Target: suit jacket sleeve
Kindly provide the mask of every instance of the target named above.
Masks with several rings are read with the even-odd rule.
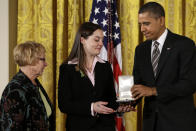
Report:
[[[107,91],[107,95],[109,99],[108,101],[109,103],[108,102],[108,107],[113,108],[115,111],[117,109],[119,105],[118,104],[117,102],[116,104],[116,94],[114,84],[114,80],[113,73],[111,67],[112,66],[108,63],[107,62],[107,66],[108,70],[107,68],[109,74],[108,77],[109,75],[107,82],[108,80],[107,87],[109,90]]]
[[[61,65],[60,68],[59,80],[58,87],[58,105],[61,112],[69,114],[80,115],[91,115],[91,101],[85,101],[77,100],[77,101],[72,99],[72,88],[71,81],[72,81],[70,76],[72,72],[71,71],[71,67],[69,65],[65,64]]]
[[[190,67],[196,62],[194,62],[195,50],[195,45],[193,41],[187,38],[185,38],[178,41],[179,43],[177,48],[179,49],[179,56],[177,61],[179,65],[178,78],[173,82],[175,83],[169,83],[165,82],[164,84],[158,85],[162,88],[157,87],[158,97],[156,98],[160,101],[164,102],[168,102],[179,97],[182,97],[193,94],[195,91],[196,86],[193,83],[192,75],[196,76],[194,75],[196,74],[192,74],[194,68]],[[167,79],[169,79],[168,77]]]
[[[138,54],[137,56],[138,52],[138,47],[136,47],[135,52],[134,62],[133,71],[134,80],[134,84],[141,84],[142,79],[140,78],[142,78],[141,75],[139,68],[138,61],[140,59],[137,59],[138,57],[137,58]]]
[[[138,56],[138,47],[136,47],[135,52],[134,62],[133,71],[134,80],[134,84],[141,84],[142,83],[142,79],[139,67],[138,62],[139,61]],[[134,106],[134,107],[140,102],[142,98],[141,98],[137,100],[136,101],[132,106]]]

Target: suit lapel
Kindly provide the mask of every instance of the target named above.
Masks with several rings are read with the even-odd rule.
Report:
[[[95,88],[97,84],[102,83],[100,81],[101,79],[103,77],[102,74],[101,75],[102,70],[101,72],[102,67],[101,69],[101,64],[98,62],[97,62],[94,69],[95,75],[95,79],[94,77],[95,81]],[[101,78],[100,75],[101,76],[102,76]]]
[[[162,49],[161,54],[160,56],[158,65],[157,74],[155,78],[156,80],[159,75],[161,70],[166,62],[166,60],[167,60],[172,48],[172,42],[170,41],[172,41],[171,37],[172,39],[171,35],[172,35],[170,31],[168,29],[168,33]]]
[[[144,51],[146,51],[144,55],[145,57],[146,55],[146,62],[145,62],[148,69],[151,69],[149,71],[149,75],[152,76],[153,80],[154,79],[154,75],[151,61],[151,49],[152,41],[148,41],[148,43],[146,43],[147,48],[146,46],[147,50]]]

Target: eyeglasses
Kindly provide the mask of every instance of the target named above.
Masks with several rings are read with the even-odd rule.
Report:
[[[40,58],[38,59],[44,62],[47,60],[44,58]]]

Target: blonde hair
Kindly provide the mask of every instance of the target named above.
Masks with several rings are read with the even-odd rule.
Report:
[[[24,43],[22,43],[20,44],[15,47],[13,52],[14,56],[15,63],[19,65],[19,66],[34,65],[37,61],[39,57],[40,56],[44,54],[45,53],[45,49],[44,46],[39,43],[37,43],[32,41],[28,41]]]

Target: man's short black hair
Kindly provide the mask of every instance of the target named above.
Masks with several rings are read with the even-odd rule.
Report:
[[[148,12],[154,15],[156,16],[154,17],[161,17],[161,16],[165,17],[165,13],[164,9],[159,3],[153,2],[149,2],[145,4],[140,8],[139,13],[139,14],[143,13]]]

